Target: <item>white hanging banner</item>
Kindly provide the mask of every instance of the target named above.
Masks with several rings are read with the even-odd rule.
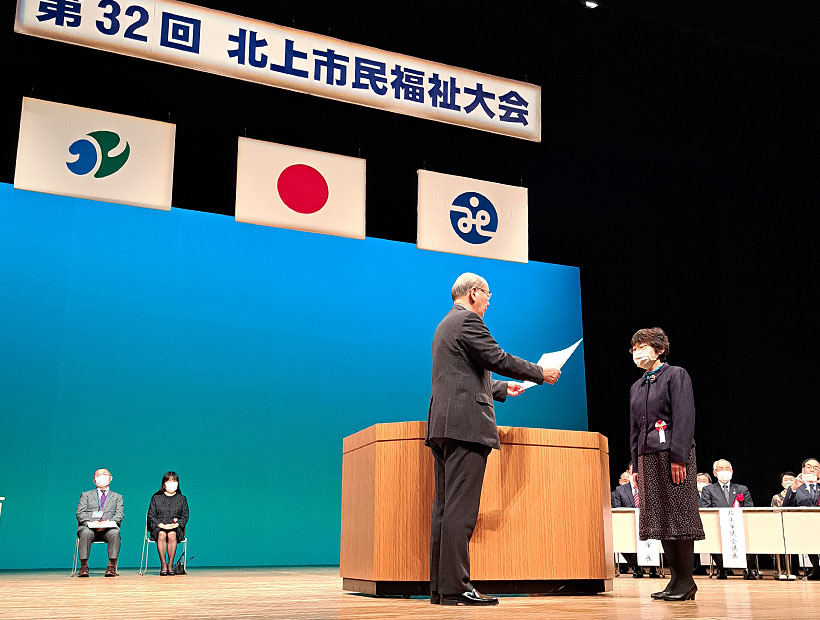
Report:
[[[636,508],[635,513],[638,566],[656,567],[660,567],[660,541],[655,539],[642,540],[640,536],[639,519],[640,509]]]
[[[104,50],[347,102],[539,142],[541,138],[541,90],[539,86],[420,59],[172,0],[17,0],[15,32]],[[509,67],[512,72],[523,73],[523,65]],[[455,29],[454,40],[467,35]]]
[[[14,183],[14,188],[170,211],[171,205],[175,140],[175,125],[167,123],[24,97],[23,102]]]
[[[365,239],[365,209],[366,163],[363,159],[316,151],[240,137],[238,143],[237,176],[235,219],[241,222],[341,236],[359,239]]]
[[[528,188],[507,185],[424,170],[418,170],[418,209],[417,248],[423,249],[526,263],[528,259]]]
[[[723,557],[723,565],[727,568],[747,568],[744,524],[743,519],[742,508],[719,508],[719,518],[721,534],[721,546]]]

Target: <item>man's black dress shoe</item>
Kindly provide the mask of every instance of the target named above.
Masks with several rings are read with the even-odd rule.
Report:
[[[723,569],[718,569],[716,579],[720,580],[724,580],[727,579],[727,572]]]
[[[498,604],[498,598],[487,596],[480,594],[477,590],[473,589],[472,591],[456,594],[440,594],[440,605],[493,605]]]
[[[633,578],[642,578],[645,576],[642,569],[635,569],[632,574]]]
[[[816,580],[820,581],[820,571],[816,570],[812,570],[811,574],[806,577],[806,580]]]
[[[653,567],[652,566],[649,570],[649,577],[652,578],[660,578],[657,568]]]
[[[747,569],[745,570],[744,571],[744,580],[756,580],[756,578],[751,570]]]
[[[664,596],[664,600],[669,601],[678,601],[695,600],[695,595],[698,589],[694,583],[691,588],[687,591],[682,593],[674,594],[676,593],[668,593]]]
[[[436,605],[440,604],[440,600],[441,600],[440,594],[436,591],[431,591],[430,599],[430,603]]]

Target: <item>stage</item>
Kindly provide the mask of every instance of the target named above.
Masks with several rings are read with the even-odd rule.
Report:
[[[634,579],[630,576],[616,577],[612,593],[584,596],[504,596],[497,607],[474,609],[432,606],[426,598],[378,598],[342,592],[338,567],[305,567],[192,569],[187,576],[159,577],[157,570],[140,578],[135,569],[122,569],[118,578],[104,578],[100,566],[94,566],[89,579],[70,578],[67,571],[8,571],[0,573],[0,618],[152,618],[283,618],[294,619],[443,617],[447,618],[554,617],[601,618],[813,618],[820,603],[820,582],[778,582],[768,577],[760,581],[744,581],[740,578],[718,581],[704,577],[697,578],[699,591],[696,602],[669,603],[650,600],[649,594],[666,582],[658,579]]]

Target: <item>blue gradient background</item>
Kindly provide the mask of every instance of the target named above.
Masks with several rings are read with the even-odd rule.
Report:
[[[375,423],[426,419],[430,382],[430,345],[434,329],[451,305],[449,290],[458,273],[472,270],[487,278],[494,294],[485,322],[504,349],[528,359],[570,345],[582,335],[579,269],[540,263],[520,264],[417,250],[414,245],[369,238],[363,241],[243,224],[225,216],[175,209],[171,213],[20,191],[2,183],[0,197],[0,496],[5,496],[0,523],[0,568],[68,567],[72,556],[76,529],[75,510],[80,492],[92,488],[92,472],[106,466],[114,475],[112,489],[124,495],[125,515],[120,566],[137,566],[148,501],[166,470],[177,470],[191,509],[189,534],[192,566],[336,564],[339,556],[342,438]],[[583,348],[578,348],[556,386],[537,387],[496,407],[499,425],[585,430],[587,426]],[[104,563],[103,545],[92,550],[92,566]]]

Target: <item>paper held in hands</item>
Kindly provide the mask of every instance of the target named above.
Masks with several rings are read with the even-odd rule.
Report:
[[[543,354],[536,364],[544,368],[552,368],[561,369],[584,339],[580,338],[576,343],[565,349],[558,351]],[[522,388],[527,389],[539,384],[529,381],[521,382]]]
[[[110,520],[106,521],[89,521],[87,524],[88,527],[94,529],[99,529],[118,528],[116,522]]]

